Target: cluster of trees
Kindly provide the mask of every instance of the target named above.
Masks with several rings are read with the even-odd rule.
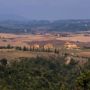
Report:
[[[56,49],[52,48],[54,49],[47,48],[49,49],[41,48],[37,48],[37,49],[33,47],[34,48],[29,47],[31,48],[28,48],[24,46],[23,48],[21,47],[16,47],[16,51],[17,50],[29,51],[42,52],[53,52],[57,54],[59,54],[59,49],[55,48]]]
[[[79,65],[71,63],[69,65],[65,65],[64,62],[64,58],[62,57],[53,58],[55,57],[50,58],[38,57],[36,58],[21,58],[20,61],[17,61],[7,65],[6,64],[1,62],[0,67],[0,90],[90,90],[90,61],[85,65],[82,67],[79,66]],[[5,58],[4,61],[5,62],[6,62]]]
[[[86,49],[90,49],[90,46],[85,46],[82,48]]]
[[[56,48],[52,50],[53,49],[48,48],[48,49],[41,48],[37,48],[37,49],[33,47],[34,48],[29,47],[31,48],[27,48],[25,45],[24,47],[18,46],[12,46],[9,44],[6,46],[0,46],[0,49],[11,49],[15,48],[17,50],[25,51],[29,51],[42,52],[53,52],[59,54],[59,49],[56,49]]]
[[[14,47],[9,44],[6,46],[0,46],[0,49],[13,49]]]

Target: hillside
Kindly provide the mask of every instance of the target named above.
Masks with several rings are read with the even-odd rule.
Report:
[[[16,33],[38,33],[53,32],[73,32],[86,31],[90,30],[90,20],[59,20],[51,22],[52,21],[44,20],[30,20],[32,21],[28,20],[20,20],[20,17],[18,20],[18,18],[14,20],[10,19],[12,20],[8,19],[10,20],[3,20],[5,21],[0,20],[0,32]]]
[[[52,57],[48,59],[43,57],[39,57],[35,58],[22,58],[17,61],[17,59],[16,58],[16,62],[8,62],[8,65],[7,63],[7,59],[1,59],[0,64],[0,90],[90,90],[90,61],[86,64],[84,66],[80,66],[72,60],[72,62],[68,65],[66,65],[65,66],[63,57],[57,57],[59,58]],[[90,60],[89,58],[88,60]]]

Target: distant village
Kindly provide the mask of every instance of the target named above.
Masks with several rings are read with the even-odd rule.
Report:
[[[43,47],[45,49],[55,49],[55,46],[53,44],[49,43],[47,44],[46,44],[42,46],[41,46],[38,44],[31,45],[30,48],[38,49]],[[77,44],[68,42],[66,42],[63,47],[63,48],[70,49],[79,49],[80,48]]]

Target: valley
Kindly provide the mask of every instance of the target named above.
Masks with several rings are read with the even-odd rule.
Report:
[[[20,34],[16,35],[18,34],[6,33],[0,33],[0,58],[6,58],[13,59],[23,57],[35,57],[39,55],[44,55],[48,56],[49,54],[53,55],[56,49],[59,53],[68,52],[73,53],[81,57],[90,57],[90,35],[86,36],[83,34],[71,34],[71,33],[66,36],[63,34],[65,36],[57,35],[51,34],[49,33],[44,35],[32,34]],[[21,50],[21,51],[16,49],[16,47],[20,47],[23,48],[25,47],[29,49],[33,49],[31,50],[27,50],[25,51]],[[7,47],[9,46],[14,47],[9,49],[8,48],[6,49],[2,47]],[[48,50],[49,49],[52,51],[50,52],[45,51],[45,50]],[[46,49],[43,51],[43,48]],[[33,50],[34,49],[36,50]]]

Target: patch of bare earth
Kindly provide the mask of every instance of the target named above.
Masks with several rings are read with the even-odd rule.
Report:
[[[87,52],[81,51],[83,52],[79,52],[78,55],[80,57],[86,57],[90,58],[90,52],[89,51]]]
[[[57,38],[57,40],[61,40],[72,41],[77,42],[75,41],[84,42],[90,42],[90,36],[85,36],[81,34],[82,35],[75,35],[71,37],[70,36],[68,37],[63,37]]]

